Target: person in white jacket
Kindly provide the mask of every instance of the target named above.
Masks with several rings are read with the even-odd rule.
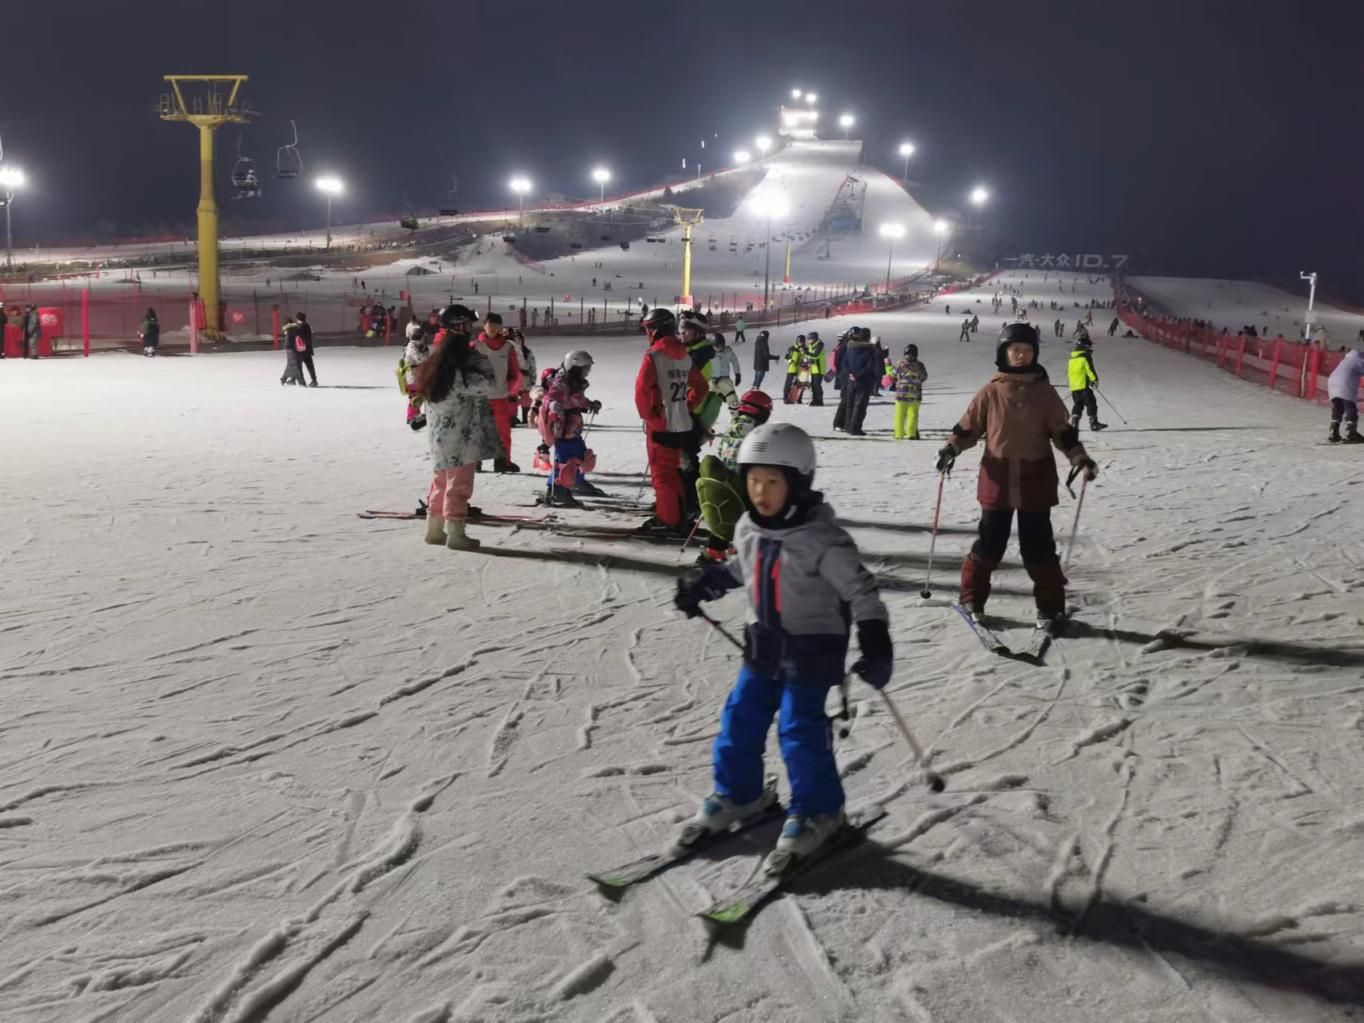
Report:
[[[1361,380],[1364,376],[1364,331],[1361,331],[1357,348],[1347,353],[1328,378],[1328,395],[1331,406],[1330,442],[1364,443],[1364,438],[1358,432],[1358,398]],[[1345,432],[1343,438],[1340,430],[1343,421]]]
[[[406,422],[413,431],[421,430],[426,424],[426,418],[421,410],[424,399],[415,389],[417,370],[421,363],[429,356],[431,349],[431,339],[422,324],[414,318],[405,329],[407,344],[398,368],[400,387],[408,398]]]

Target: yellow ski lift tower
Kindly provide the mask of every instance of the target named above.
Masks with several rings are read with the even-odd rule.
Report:
[[[220,282],[219,278],[218,213],[213,184],[214,131],[226,123],[249,123],[252,111],[239,105],[238,97],[242,84],[248,80],[246,75],[166,75],[163,80],[170,84],[171,92],[161,94],[160,115],[162,120],[190,123],[199,129],[201,183],[200,200],[197,208],[199,293],[204,305],[205,324],[203,333],[210,339],[222,338],[222,325],[219,320]]]
[[[683,261],[681,306],[690,307],[694,304],[691,292],[691,258],[692,228],[703,221],[703,210],[673,207],[672,211],[674,215],[676,223],[683,226],[683,240],[684,244]]]

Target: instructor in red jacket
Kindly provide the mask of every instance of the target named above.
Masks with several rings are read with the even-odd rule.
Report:
[[[511,459],[512,425],[515,408],[519,406],[519,396],[523,385],[521,369],[515,346],[505,332],[501,315],[489,311],[484,322],[484,328],[476,342],[492,365],[495,376],[496,394],[490,399],[499,435],[504,446],[505,456],[494,461],[494,471],[519,473],[520,469]]]
[[[693,419],[692,408],[706,396],[708,388],[704,376],[695,367],[684,345],[677,336],[677,322],[671,310],[656,307],[643,318],[641,325],[651,344],[643,358],[635,383],[636,406],[645,428],[650,473],[656,500],[656,515],[643,524],[642,530],[663,533],[685,533],[684,512],[685,504],[681,461],[684,451],[694,444],[698,428]]]

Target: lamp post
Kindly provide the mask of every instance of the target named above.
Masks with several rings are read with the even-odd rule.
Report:
[[[0,166],[0,198],[3,202],[6,216],[6,268],[12,267],[12,247],[11,210],[16,191],[26,184],[25,174],[18,168],[14,167]]]
[[[1307,281],[1307,314],[1303,319],[1303,341],[1312,341],[1312,322],[1316,320],[1316,315],[1312,308],[1316,303],[1316,269],[1309,273],[1303,269],[1296,274],[1300,281]],[[5,220],[5,226],[10,225],[10,221]]]
[[[773,143],[771,138],[767,135],[763,134],[755,137],[753,144],[760,154],[760,161],[765,161],[767,153],[771,148]]]
[[[850,129],[855,123],[855,117],[850,113],[845,113],[839,116],[839,125],[843,128],[844,132],[845,140],[849,138],[849,133]]]
[[[591,176],[594,181],[599,184],[599,204],[604,204],[604,188],[606,183],[610,181],[611,177],[610,170],[601,166],[592,169]]]
[[[900,144],[898,151],[904,162],[902,177],[902,181],[907,181],[909,159],[915,153],[915,146],[911,143],[907,141]]]
[[[509,183],[509,187],[513,192],[517,194],[519,202],[519,221],[523,221],[524,217],[524,200],[525,194],[529,192],[532,186],[530,181],[526,176],[519,175],[512,178]]]
[[[770,262],[772,242],[772,231],[771,227],[773,219],[780,219],[787,215],[789,205],[785,197],[776,191],[761,192],[755,199],[753,209],[757,214],[765,219],[766,227],[764,286],[764,299],[763,306],[765,314],[769,307],[770,299]]]
[[[323,176],[315,180],[315,187],[326,195],[327,205],[326,249],[330,249],[332,241],[331,223],[333,199],[344,193],[344,184],[337,176]]]
[[[895,222],[887,222],[880,225],[879,232],[882,237],[888,239],[888,256],[885,287],[885,291],[888,296],[890,290],[893,254],[893,249],[895,241],[904,237],[906,230],[903,223]]]
[[[934,234],[937,236],[937,250],[934,265],[934,271],[936,274],[939,270],[943,239],[949,232],[951,226],[949,222],[943,219],[939,219],[934,222],[933,227]]]

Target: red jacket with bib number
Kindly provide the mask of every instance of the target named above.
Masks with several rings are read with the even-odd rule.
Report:
[[[702,373],[694,367],[683,343],[674,335],[657,339],[644,355],[635,383],[635,397],[637,410],[651,438],[660,443],[675,446],[680,437],[693,431],[692,411],[708,394],[708,386]]]

